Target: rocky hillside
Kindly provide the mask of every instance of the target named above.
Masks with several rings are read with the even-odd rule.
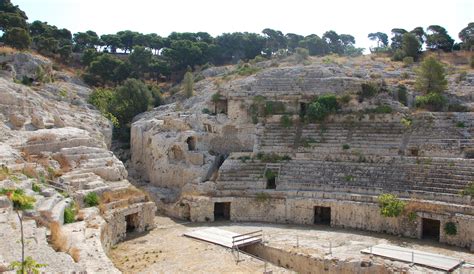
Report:
[[[127,228],[143,231],[151,228],[154,214],[154,206],[143,193],[133,188],[126,179],[127,172],[123,164],[109,151],[112,133],[112,124],[86,102],[91,90],[73,74],[54,70],[51,60],[33,54],[10,52],[0,55],[0,90],[0,161],[2,168],[0,175],[0,189],[7,193],[17,189],[34,198],[34,208],[23,213],[26,244],[24,256],[30,256],[39,263],[48,265],[41,271],[67,272],[72,271],[85,272],[118,272],[105,254],[108,248],[125,237]],[[6,246],[0,253],[0,265],[5,268],[12,262],[21,259],[21,252],[19,223],[10,201],[6,196],[0,196],[0,239]],[[100,197],[100,210],[92,204],[85,199],[87,195]],[[126,222],[128,214],[140,215],[140,219]],[[65,221],[65,211],[74,212],[74,216]]]

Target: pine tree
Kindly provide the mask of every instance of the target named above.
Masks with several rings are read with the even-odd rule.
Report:
[[[417,76],[415,85],[415,89],[426,94],[431,93],[441,93],[447,89],[447,81],[445,71],[443,64],[433,57],[431,56],[423,60],[419,69],[417,72]]]

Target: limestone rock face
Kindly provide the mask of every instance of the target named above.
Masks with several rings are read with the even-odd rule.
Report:
[[[42,129],[45,128],[45,124],[43,120],[43,117],[36,113],[33,113],[31,117],[31,124],[38,129]]]
[[[26,239],[35,239],[28,242],[26,253],[39,262],[48,265],[40,271],[58,272],[120,273],[106,256],[107,249],[125,238],[127,231],[127,219],[133,220],[136,231],[143,232],[152,228],[156,206],[140,191],[132,186],[127,179],[128,174],[123,163],[108,149],[111,143],[112,125],[96,110],[86,103],[91,90],[73,76],[62,73],[53,83],[44,83],[56,74],[51,68],[51,61],[25,52],[0,56],[0,63],[9,68],[11,73],[0,73],[0,188],[21,188],[25,194],[35,197],[34,208],[25,213],[33,219],[23,222]],[[4,196],[0,196],[0,265],[8,264],[20,258],[19,225],[10,201]],[[84,197],[90,193],[104,196],[102,212],[95,208],[81,210],[82,219],[72,224],[64,224],[64,211],[73,201],[84,208]],[[48,228],[37,226],[36,221],[47,224],[53,222],[63,225],[61,229],[64,239],[64,249],[70,253],[56,252],[47,240]],[[32,87],[13,82],[12,75],[21,80],[35,81]],[[79,262],[74,262],[70,254],[81,257]],[[60,192],[69,194],[69,198],[65,198]]]
[[[11,115],[10,113],[9,120],[10,122],[16,130],[17,129],[22,128],[25,122],[26,122],[26,118],[23,116],[19,114],[12,113]]]
[[[3,123],[13,129],[17,130],[24,128],[28,130],[71,126],[83,129],[87,131],[98,140],[100,139],[110,146],[112,134],[112,124],[97,111],[86,103],[89,94],[91,90],[85,86],[76,84],[72,82],[63,82],[59,80],[52,83],[48,83],[38,87],[30,87],[20,84],[14,83],[11,78],[4,76],[0,76],[0,89],[2,93],[0,97],[0,117]],[[15,57],[16,55],[27,56],[33,56],[19,53],[1,57],[5,63],[9,60],[15,64],[16,60],[23,57]],[[39,64],[42,59],[38,57],[38,61],[31,61],[31,63]],[[72,105],[73,102],[80,102]]]
[[[8,54],[0,57],[0,63],[10,64],[10,65],[13,70],[13,75],[17,80],[30,79],[34,81],[43,81],[48,78],[51,79],[52,73],[52,63],[49,59],[36,55],[29,53],[17,53],[15,54]]]

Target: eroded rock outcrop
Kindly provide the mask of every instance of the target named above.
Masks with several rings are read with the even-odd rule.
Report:
[[[1,56],[0,63],[12,73],[3,73],[0,80],[0,163],[2,167],[0,177],[0,189],[21,189],[36,200],[33,209],[25,213],[26,238],[35,240],[26,246],[26,256],[32,256],[35,261],[49,265],[41,270],[48,272],[69,272],[114,273],[118,272],[106,255],[107,249],[125,238],[127,231],[145,231],[153,228],[153,217],[157,207],[143,193],[132,186],[127,179],[128,174],[123,164],[108,148],[111,144],[112,124],[86,102],[91,90],[73,76],[53,71],[49,59],[26,53],[15,53]],[[8,200],[0,203],[0,230],[8,233],[0,234],[0,238],[5,248],[0,249],[0,259],[6,264],[19,259],[19,232],[16,216]],[[96,207],[88,208],[83,198],[93,192],[101,198],[100,210]],[[76,207],[76,223],[65,224],[65,209]],[[48,229],[54,223],[61,225],[61,242],[54,241],[48,233],[58,233]],[[18,80],[30,85],[17,84]]]

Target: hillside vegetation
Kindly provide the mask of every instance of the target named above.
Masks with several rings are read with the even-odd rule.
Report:
[[[361,55],[364,49],[355,47],[356,40],[349,34],[339,34],[331,29],[320,36],[313,34],[306,36],[293,33],[284,34],[280,31],[267,28],[260,34],[243,32],[225,33],[216,37],[204,32],[191,33],[187,32],[181,33],[174,32],[165,38],[154,33],[146,34],[126,30],[111,34],[99,35],[92,30],[72,34],[69,30],[39,21],[27,22],[28,16],[19,8],[8,0],[1,3],[0,28],[4,33],[0,40],[7,45],[20,50],[32,50],[56,60],[60,66],[75,67],[87,83],[98,88],[90,97],[90,102],[96,106],[115,124],[117,136],[127,139],[131,120],[137,114],[162,104],[163,98],[181,91],[188,97],[192,96],[193,83],[205,78],[199,72],[212,66],[220,66],[239,63],[235,73],[242,76],[259,72],[259,67],[254,64],[267,60],[273,60],[274,66],[289,56],[293,57],[295,62],[307,65],[311,64],[310,56],[345,56],[352,57]],[[474,23],[470,23],[458,33],[461,43],[455,43],[442,26],[431,25],[426,28],[417,27],[410,31],[394,27],[390,41],[387,34],[380,32],[368,33],[368,39],[376,41],[377,46],[369,50],[373,53],[387,56],[405,66],[421,61],[423,44],[430,51],[442,51],[447,52],[472,49],[474,42]],[[428,97],[419,99],[419,106],[436,105],[442,104],[442,99],[433,94],[440,92],[424,90]],[[188,72],[195,77],[187,77],[184,86],[174,86]],[[474,59],[467,54],[462,62],[474,67]],[[431,77],[441,77],[439,73]],[[420,82],[416,85],[422,90]]]

